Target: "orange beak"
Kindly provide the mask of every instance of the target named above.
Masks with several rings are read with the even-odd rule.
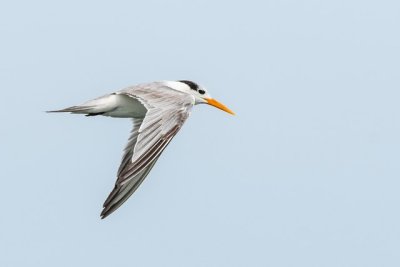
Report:
[[[221,103],[216,100],[212,98],[206,98],[207,104],[211,105],[224,111],[233,115],[234,115],[236,114],[227,107]]]

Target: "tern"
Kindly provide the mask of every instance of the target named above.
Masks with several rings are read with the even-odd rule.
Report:
[[[67,112],[75,114],[84,114],[88,116],[96,116],[100,115],[118,118],[133,118],[133,128],[124,151],[121,163],[117,173],[117,179],[113,189],[104,203],[100,217],[104,219],[120,207],[137,189],[149,173],[163,151],[180,129],[188,117],[193,106],[199,104],[208,104],[234,115],[234,112],[221,103],[211,97],[205,88],[192,81],[184,80],[177,81],[162,81],[136,85],[121,90],[86,102],[80,105],[74,106],[59,110],[49,111],[47,112]]]

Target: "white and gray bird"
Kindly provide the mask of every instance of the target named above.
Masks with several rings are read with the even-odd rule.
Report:
[[[100,115],[119,118],[133,118],[133,128],[124,152],[121,164],[118,170],[115,186],[104,203],[101,218],[105,218],[121,206],[136,190],[148,174],[165,148],[180,129],[190,113],[193,106],[197,104],[209,104],[234,115],[234,113],[224,105],[212,98],[208,93],[206,89],[191,81],[181,80],[179,81],[165,81],[136,85],[86,102],[80,105],[48,112],[67,112],[89,116]]]

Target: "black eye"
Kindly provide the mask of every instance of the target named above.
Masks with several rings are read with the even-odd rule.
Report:
[[[203,95],[204,93],[205,95],[205,91],[201,89],[197,91],[199,92],[199,93]]]

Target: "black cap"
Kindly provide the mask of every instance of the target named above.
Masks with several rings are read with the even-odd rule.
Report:
[[[195,83],[191,81],[187,80],[180,80],[178,81],[186,84],[193,90],[196,90],[197,91],[199,87],[198,84]]]

